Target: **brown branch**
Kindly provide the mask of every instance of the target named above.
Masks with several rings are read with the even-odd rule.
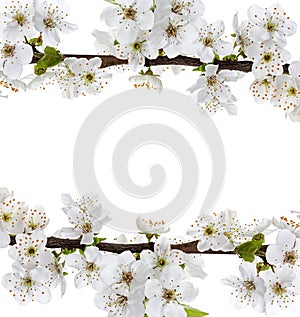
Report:
[[[169,58],[165,56],[161,56],[152,60],[146,58],[145,65],[146,67],[153,66],[169,66],[174,65],[186,67],[191,67],[196,68],[204,64],[198,58],[183,56],[178,56],[174,58]],[[64,58],[72,58],[70,57],[91,59],[99,56],[102,60],[102,68],[104,68],[121,65],[127,65],[129,60],[120,59],[114,56],[108,55],[91,55],[69,54],[63,54]],[[219,65],[219,70],[229,70],[240,71],[246,73],[248,73],[252,71],[253,62],[249,61],[221,61],[216,60],[214,63],[215,65]],[[288,74],[288,63],[284,67],[284,72]],[[34,57],[31,63],[37,63],[38,58]]]
[[[169,58],[165,56],[161,56],[153,60],[146,59],[145,64],[146,67],[153,66],[169,66],[173,65],[182,66],[186,66],[196,68],[204,64],[198,58],[183,56],[178,56],[174,58]],[[246,73],[252,72],[253,61],[218,61],[217,59],[214,63],[215,65],[219,65],[219,70],[229,70],[240,71]],[[65,54],[64,58],[74,57],[77,58],[84,58],[91,59],[95,57],[100,57],[102,60],[102,68],[120,65],[128,65],[128,60],[120,59],[114,56],[106,55],[79,55]],[[284,73],[288,73],[288,69],[289,65],[287,64],[283,66],[284,68]]]
[[[119,254],[123,252],[128,250],[134,253],[139,253],[145,250],[154,250],[154,242],[147,243],[129,244],[125,244],[104,242],[100,242],[100,243],[96,245],[100,251],[104,251]],[[80,244],[80,239],[76,239],[72,240],[53,237],[48,237],[46,247],[53,249],[83,249],[87,246]],[[197,248],[198,240],[180,244],[172,244],[171,248],[175,250],[180,250],[185,253],[194,254],[198,253],[205,254],[236,254],[236,251],[216,251],[208,250],[203,252],[199,252]],[[16,244],[15,237],[11,237],[10,245]],[[267,246],[263,246],[262,251],[266,250]]]
[[[165,56],[161,56],[156,59],[152,60],[146,58],[145,65],[146,67],[153,66],[165,66],[176,65],[193,67],[195,68],[203,65],[199,58],[196,58],[184,56],[179,56],[171,59]],[[67,58],[71,57],[80,58],[84,58],[91,59],[95,57],[100,57],[102,60],[102,68],[120,65],[124,65],[128,64],[128,60],[120,59],[114,56],[102,55],[83,55],[65,54],[64,57]],[[250,61],[215,61],[215,64],[218,65],[220,70],[234,70],[244,72],[251,72],[253,63]]]

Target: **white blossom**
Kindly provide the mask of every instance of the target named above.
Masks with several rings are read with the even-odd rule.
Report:
[[[101,19],[110,27],[114,29],[116,38],[119,43],[126,44],[133,42],[136,38],[140,30],[149,30],[153,27],[154,19],[154,14],[151,9],[153,5],[152,0],[117,0],[114,5],[109,6],[104,9],[101,15]]]
[[[52,259],[52,256],[50,250],[46,248],[47,238],[42,231],[34,231],[31,235],[25,234],[18,234],[15,239],[16,239],[16,244],[9,249],[9,256],[16,261],[20,262],[25,268],[30,269],[39,266],[39,265],[44,266],[50,263]]]
[[[0,219],[4,228],[5,231],[12,234],[18,234],[23,233],[24,227],[24,220],[26,216],[28,208],[26,204],[23,202],[17,201],[13,196],[9,196],[2,202],[0,202]]]
[[[236,308],[242,308],[250,305],[254,308],[260,312],[264,312],[265,308],[264,297],[266,289],[264,281],[262,278],[257,276],[256,265],[252,263],[246,262],[239,266],[240,273],[240,277],[231,275],[226,278],[222,279],[222,283],[229,286],[233,288],[231,295],[231,299],[233,304]]]
[[[159,75],[156,75],[147,71],[146,73],[141,73],[137,75],[131,76],[129,79],[129,81],[134,83],[134,87],[137,88],[144,88],[158,90],[156,91],[161,92],[163,88],[162,83],[163,82],[159,79]]]
[[[225,31],[225,27],[224,22],[219,20],[211,24],[207,24],[207,22],[203,19],[199,19],[198,23],[199,35],[198,33],[199,41],[196,47],[198,55],[199,55],[201,62],[208,63],[212,62],[214,59],[216,54],[223,56],[227,55],[231,53],[233,49],[233,45],[231,43],[221,40],[221,37]]]
[[[184,269],[190,276],[194,277],[198,277],[202,279],[206,278],[207,274],[204,271],[204,262],[201,256],[202,255],[188,254],[184,253]]]
[[[184,51],[185,51],[185,47],[189,45],[194,42],[197,38],[198,34],[197,28],[191,23],[185,23],[184,19],[180,16],[176,16],[172,17],[166,17],[155,24],[150,34],[149,39],[150,44],[154,46],[157,49],[162,49],[169,58],[173,58],[179,55]]]
[[[104,292],[100,292],[95,295],[95,301],[94,299],[95,304],[99,309],[104,310],[108,312],[108,316],[129,317],[144,317],[145,313],[145,310],[143,302],[144,298],[144,289],[140,288],[132,291],[127,289],[120,291],[115,292],[111,290]]]
[[[243,237],[243,234],[239,222],[237,221],[235,212],[230,211],[224,211],[219,214],[213,214],[209,213],[199,217],[196,221],[195,225],[192,225],[192,228],[188,230],[187,234],[191,236],[195,239],[199,240],[197,247],[200,252],[205,251],[210,249],[215,250],[231,251],[235,249],[235,242]]]
[[[100,271],[103,266],[102,256],[97,247],[89,247],[84,251],[84,256],[80,254],[74,254],[68,255],[66,262],[67,265],[77,269],[78,273],[75,276],[75,280],[74,280],[76,288],[81,288],[85,286],[92,285],[95,289],[100,282]]]
[[[266,313],[269,315],[273,315],[283,310],[289,309],[296,310],[297,303],[296,300],[298,294],[299,296],[300,282],[299,277],[297,277],[296,272],[292,269],[287,266],[283,266],[282,268],[276,269],[275,274],[270,270],[265,271],[261,272],[261,275],[265,281],[265,284],[267,288],[265,295]]]
[[[63,210],[68,217],[70,223],[75,226],[72,228],[62,228],[60,232],[62,236],[67,238],[76,239],[82,236],[81,241],[82,244],[92,244],[94,235],[99,233],[101,229],[104,224],[111,220],[111,216],[109,212],[103,209],[98,196],[94,194],[84,196],[77,202],[74,201],[69,194],[63,194],[62,197],[62,201],[65,206]]]
[[[48,224],[49,220],[46,215],[46,213],[43,206],[36,206],[35,208],[31,209],[28,211],[24,221],[25,228],[25,232],[27,233],[31,233],[35,231],[36,230],[43,230]]]
[[[274,81],[273,76],[265,76],[267,77],[259,78],[255,79],[251,85],[250,89],[256,103],[263,103],[269,100],[274,90]]]
[[[150,275],[150,266],[145,262],[140,260],[136,260],[133,254],[129,251],[125,251],[118,256],[112,259],[110,264],[103,268],[101,275],[104,282],[112,289],[116,291],[121,291],[128,290],[132,291],[138,288],[143,288],[147,280]]]
[[[27,87],[23,80],[16,79],[12,79],[10,78],[1,71],[0,72],[0,83],[4,88],[9,90],[13,92],[18,92],[21,90],[25,91]]]
[[[277,218],[273,217],[272,222],[273,225],[279,229],[286,229],[290,231],[294,234],[295,234],[297,238],[300,238],[300,223],[290,220],[285,217],[280,217],[280,219],[275,219]]]
[[[293,111],[286,114],[291,120],[291,121],[296,122],[300,122],[300,106],[298,107],[296,107]]]
[[[283,8],[279,4],[275,4],[267,8],[262,8],[256,5],[251,6],[248,11],[248,16],[253,25],[249,33],[250,38],[257,42],[262,42],[270,40],[274,40],[280,47],[287,45],[286,37],[292,35],[296,32],[297,28],[297,24],[288,17]]]
[[[45,0],[35,0],[35,14],[33,20],[35,27],[37,31],[42,32],[43,38],[43,45],[54,45],[60,42],[59,32],[65,33],[69,33],[77,29],[77,26],[66,21],[66,19],[68,16],[68,10],[66,7],[66,2],[62,0],[53,0],[49,3]]]
[[[149,36],[149,32],[145,31],[140,31],[137,38],[132,42],[128,44],[118,44],[115,49],[115,56],[121,59],[128,59],[129,66],[132,71],[141,71],[145,64],[145,58],[152,59],[157,58],[158,54],[158,49],[154,47],[150,44],[148,40]]]
[[[238,17],[238,13],[237,12],[234,16],[233,22],[233,26],[235,42],[235,46],[239,46],[239,52],[243,51],[244,52],[253,42],[249,37],[249,32],[251,28],[251,24],[247,21],[242,21],[244,22],[239,23]]]
[[[13,272],[5,275],[2,280],[2,285],[9,290],[14,297],[17,302],[22,305],[28,303],[32,301],[37,301],[45,304],[49,302],[51,298],[51,294],[50,289],[44,284],[48,281],[50,274],[48,270],[42,267],[38,267],[30,270],[27,270],[22,267],[20,263],[16,262],[13,265]]]
[[[251,237],[251,238],[255,235],[261,233],[266,234],[270,232],[266,230],[271,226],[272,222],[270,219],[264,218],[262,219],[254,219],[254,223],[246,226],[246,227],[244,230],[244,235],[247,237]]]
[[[223,70],[218,73],[218,65],[207,65],[205,69],[205,73],[199,77],[196,83],[188,89],[189,92],[195,95],[195,99],[200,106],[202,110],[210,114],[217,112],[220,109],[224,107],[230,114],[235,114],[237,110],[233,110],[229,105],[233,106],[236,99],[232,94],[229,86],[224,83],[227,81],[237,81],[239,77],[238,72]]]
[[[170,266],[165,269],[159,279],[151,279],[146,282],[145,293],[148,300],[146,304],[146,313],[148,317],[167,316],[186,317],[186,313],[183,306],[180,304],[191,301],[198,295],[198,290],[194,287],[192,283],[183,280],[184,275],[182,269],[177,266]]]
[[[199,0],[156,0],[155,2],[156,6],[155,13],[156,20],[159,20],[168,16],[179,16],[183,18],[187,21],[192,22],[200,17],[204,14],[205,8],[204,4]]]
[[[297,84],[295,80],[291,76],[287,75],[281,75],[276,77],[274,85],[274,90],[272,95],[271,102],[274,106],[282,108],[285,111],[289,112],[293,111],[296,107],[300,105],[300,90],[298,90]]]
[[[95,39],[95,46],[97,50],[98,53],[104,55],[115,55],[116,45],[114,45],[114,39],[111,33],[97,30],[94,30],[92,33]]]
[[[275,76],[283,74],[283,66],[290,58],[290,53],[284,49],[279,47],[277,43],[271,40],[267,41],[262,43],[254,43],[248,47],[247,52],[248,57],[253,61],[253,65],[252,70],[256,78],[261,78],[265,77],[269,75]]]
[[[165,237],[160,237],[155,243],[154,248],[154,252],[150,250],[143,250],[140,255],[141,260],[149,264],[153,268],[152,276],[159,277],[166,267],[173,265],[179,266],[184,263],[184,253],[179,250],[171,250],[170,241]]]
[[[33,1],[31,1],[4,0],[4,7],[2,12],[0,15],[0,22],[2,34],[5,39],[22,42],[26,36],[28,40],[32,38],[39,33],[35,30],[34,24],[32,20],[34,15],[34,8],[32,2]]]
[[[6,198],[10,196],[10,193],[8,189],[3,187],[1,187],[0,190],[0,203],[2,203]]]
[[[2,220],[0,220],[0,248],[4,248],[8,247],[8,246],[10,242],[10,237],[8,233],[6,231],[3,225]]]
[[[29,64],[31,61],[33,56],[33,52],[31,46],[26,44],[21,44],[7,40],[8,41],[0,42],[0,67],[4,74],[8,76],[11,79],[16,79],[20,77],[22,73],[23,69],[23,65]]]
[[[65,295],[66,289],[66,280],[64,274],[64,262],[60,263],[60,257],[57,257],[53,255],[52,257],[52,261],[45,266],[46,269],[50,272],[50,276],[47,282],[46,281],[46,285],[53,289],[59,286],[60,284],[61,292],[61,296]]]
[[[81,95],[91,94],[95,95],[100,93],[111,78],[112,75],[101,69],[102,60],[98,56],[89,60],[85,58],[66,58],[63,63],[55,72],[59,85],[62,90],[64,97],[71,98],[77,97]]]
[[[287,265],[293,267],[299,264],[300,254],[300,240],[295,238],[297,237],[287,229],[282,229],[278,234],[276,240],[276,244],[269,245],[266,252],[266,258],[268,263],[278,266],[279,265]]]
[[[167,226],[166,225],[164,220],[158,221],[154,221],[150,219],[146,219],[141,216],[143,215],[139,215],[137,218],[136,222],[139,232],[146,234],[155,234],[159,235],[163,233],[166,233],[170,231],[170,228]]]

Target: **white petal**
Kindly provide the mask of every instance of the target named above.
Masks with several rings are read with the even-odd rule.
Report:
[[[51,300],[51,293],[50,289],[46,286],[39,284],[40,285],[35,285],[35,300],[36,300],[41,303],[46,304]]]
[[[47,282],[50,278],[50,271],[42,267],[38,267],[36,268],[31,270],[29,274],[32,278],[33,280],[38,282],[39,283],[43,283]]]
[[[93,233],[87,233],[82,235],[81,244],[89,245],[93,243],[93,239],[94,235]]]
[[[167,304],[165,308],[164,309],[164,316],[167,317],[175,317],[173,316],[180,317],[186,317],[187,315],[187,314],[184,309],[180,304],[173,302],[168,304]]]
[[[161,283],[158,279],[151,279],[147,281],[145,287],[145,294],[148,299],[151,299],[157,297],[159,298],[162,294],[163,290],[163,287]]]
[[[23,68],[21,64],[16,63],[15,61],[10,61],[9,59],[4,65],[3,71],[5,75],[6,75],[11,79],[16,79],[20,77],[22,73]]]

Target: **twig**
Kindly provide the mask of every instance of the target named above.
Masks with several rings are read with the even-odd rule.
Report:
[[[119,254],[124,251],[129,250],[133,253],[139,253],[145,250],[154,250],[154,242],[147,243],[129,244],[111,243],[105,242],[101,242],[96,245],[100,251],[105,251],[114,253]],[[63,249],[83,249],[87,246],[81,244],[79,239],[75,239],[73,240],[69,239],[65,239],[54,237],[49,237],[47,240],[47,248],[56,249],[56,248]],[[216,251],[208,250],[203,252],[199,252],[197,248],[198,241],[192,241],[187,243],[177,244],[172,244],[170,248],[183,251],[185,253],[194,254],[198,253],[205,254],[236,254],[236,251]],[[11,237],[10,245],[16,244],[15,237]],[[266,250],[267,246],[263,246],[262,250]]]

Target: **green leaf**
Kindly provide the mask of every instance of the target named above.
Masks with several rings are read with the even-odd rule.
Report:
[[[200,311],[196,309],[189,306],[183,305],[184,307],[185,312],[187,313],[187,317],[198,317],[207,316],[208,314],[208,313]]]
[[[194,71],[205,72],[206,70],[206,68],[207,64],[202,64],[202,65],[198,67],[193,69],[192,71]]]
[[[38,61],[38,65],[47,67],[47,68],[56,66],[57,65],[62,61],[63,57],[61,53],[53,47],[47,46],[44,50],[44,56]]]
[[[234,39],[237,35],[234,33],[230,35],[232,36],[230,37],[234,37]]]
[[[94,237],[93,240],[93,244],[91,245],[96,245],[100,243],[101,242],[106,240],[106,238]]]
[[[79,253],[83,256],[85,255],[85,249],[79,249]]]
[[[259,262],[258,264],[257,262],[256,269],[258,274],[262,271],[266,271],[270,269],[272,267],[268,264],[263,262]]]
[[[264,234],[260,233],[257,234],[256,234],[252,237],[252,241],[255,241],[263,243],[265,242],[265,238]]]
[[[114,40],[114,45],[118,45],[119,43],[117,39]]]
[[[237,247],[237,251],[238,255],[246,261],[248,262],[252,262],[254,261],[256,252],[259,251],[262,245],[262,242],[260,241],[256,241],[252,240],[244,243]]]
[[[33,46],[41,46],[43,44],[42,33],[40,33],[40,36],[36,38],[29,39],[28,43]]]
[[[44,53],[42,57],[40,58],[35,66],[34,70],[36,75],[40,75],[44,74],[47,70],[47,68],[53,67],[59,64],[63,60],[63,56],[59,51],[52,47],[48,46],[44,49]]]
[[[62,253],[65,255],[67,255],[72,254],[76,252],[76,248],[71,248],[73,249],[64,248],[66,249],[62,249]]]
[[[224,61],[237,61],[237,56],[234,54],[230,54],[232,55],[228,55],[223,58]]]

